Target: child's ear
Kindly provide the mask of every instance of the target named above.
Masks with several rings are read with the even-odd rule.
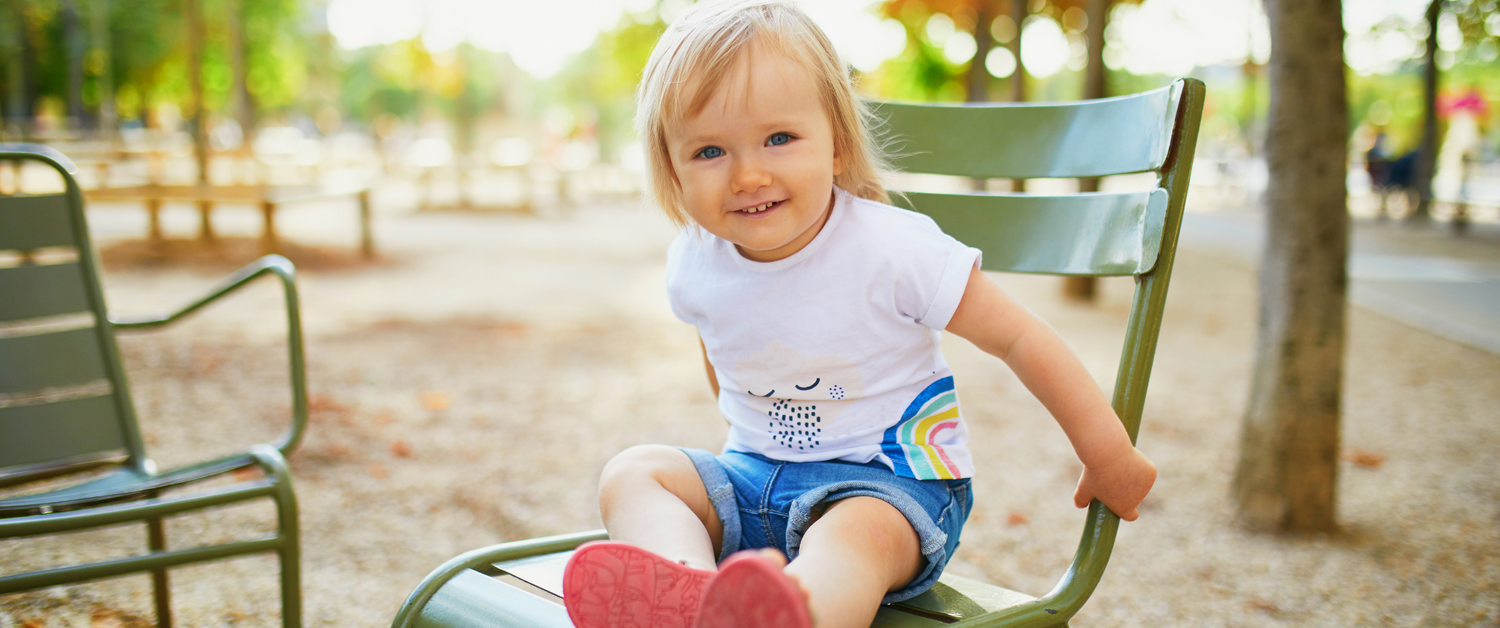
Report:
[[[834,176],[842,175],[843,169],[842,159],[837,148],[835,148],[835,153],[833,159],[833,167],[832,171]]]

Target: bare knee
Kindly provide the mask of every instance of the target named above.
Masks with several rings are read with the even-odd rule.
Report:
[[[878,498],[861,496],[841,500],[830,505],[825,513],[813,523],[804,539],[803,552],[807,551],[809,542],[817,543],[832,542],[853,550],[867,562],[867,567],[885,573],[889,582],[901,585],[915,577],[923,564],[920,539],[911,523],[894,506]]]
[[[605,466],[601,474],[601,492],[607,487],[644,480],[668,483],[687,472],[691,472],[696,480],[696,471],[687,455],[675,448],[663,445],[638,445],[629,448],[614,456]]]
[[[662,488],[689,503],[707,500],[707,495],[699,475],[691,459],[679,449],[663,445],[637,445],[629,448],[618,454],[606,464],[601,474],[600,485],[600,496],[601,508],[608,511],[617,499],[631,497],[644,488]]]

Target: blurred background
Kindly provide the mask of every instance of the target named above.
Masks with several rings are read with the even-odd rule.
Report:
[[[0,0],[0,142],[44,143],[76,163],[111,311],[137,315],[191,302],[222,276],[263,253],[280,252],[297,263],[312,418],[307,440],[290,458],[301,504],[307,625],[384,627],[422,576],[458,553],[490,544],[599,527],[595,481],[609,457],[639,442],[720,448],[725,429],[705,380],[698,335],[667,308],[664,253],[678,231],[640,199],[644,160],[631,126],[635,84],[658,34],[690,5],[679,0]],[[1500,625],[1500,422],[1500,28],[1498,0],[1342,0],[1347,89],[1348,310],[1336,500],[1341,531],[1279,538],[1247,533],[1229,491],[1253,378],[1257,314],[1285,304],[1258,294],[1267,229],[1265,149],[1271,34],[1260,0],[804,0],[869,98],[936,102],[1069,100],[1131,94],[1195,76],[1209,91],[1140,445],[1163,471],[1139,521],[1123,528],[1106,579],[1072,626],[1423,626]],[[282,293],[268,281],[163,333],[119,337],[149,453],[166,469],[273,438],[289,416]],[[953,572],[1035,594],[1049,590],[1069,563],[1083,516],[1069,500],[1081,469],[1060,429],[1001,361],[951,337],[946,343],[984,469]],[[991,276],[1061,333],[1106,391],[1112,384],[1136,284],[1129,276],[1076,285],[1048,277]],[[182,626],[279,626],[274,560],[259,557],[173,569],[174,604]],[[0,628],[143,628],[154,624],[148,575],[0,597]],[[118,527],[63,537],[0,540],[0,574],[108,558],[141,546],[138,527]],[[170,520],[174,546],[273,529],[274,512],[233,510]],[[1102,180],[986,181],[987,189],[1046,193],[1156,186],[1149,173]],[[63,181],[44,167],[0,163],[0,196],[58,190]],[[926,178],[908,187],[973,189],[974,180]],[[30,252],[0,252],[0,267],[72,258],[29,259]]]
[[[482,2],[475,0],[7,0],[0,12],[0,93],[5,141],[37,141],[57,147],[84,167],[87,187],[180,182],[295,182],[351,172],[368,181],[420,183],[419,204],[533,208],[591,195],[633,196],[644,164],[631,128],[634,86],[657,34],[690,4],[685,0],[557,0],[546,2]],[[848,60],[862,93],[872,98],[944,102],[990,100],[1056,101],[1131,93],[1162,86],[1183,75],[1204,79],[1210,90],[1194,183],[1225,203],[1252,204],[1266,177],[1259,155],[1267,93],[1263,68],[1271,48],[1262,10],[1257,0],[1034,0],[987,3],[958,0],[811,0],[804,3]],[[1350,92],[1350,208],[1356,212],[1429,213],[1412,166],[1420,148],[1435,154],[1434,189],[1425,195],[1441,218],[1446,200],[1500,198],[1496,182],[1500,85],[1500,14],[1494,1],[1348,0],[1343,4]],[[1427,71],[1437,74],[1436,90],[1423,89]],[[1496,220],[1490,211],[1473,211],[1474,220]],[[1436,130],[1423,133],[1429,114]]]

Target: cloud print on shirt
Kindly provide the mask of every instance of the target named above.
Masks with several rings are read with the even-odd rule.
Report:
[[[863,379],[856,364],[842,356],[832,355],[809,356],[779,341],[769,341],[762,350],[734,362],[732,378],[739,391],[748,394],[750,407],[764,414],[767,433],[776,442],[792,450],[811,451],[821,446],[823,427],[837,418],[848,402],[863,396]]]

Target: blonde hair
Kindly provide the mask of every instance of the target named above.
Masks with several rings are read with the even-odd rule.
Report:
[[[646,65],[637,93],[636,131],[644,146],[649,169],[648,194],[677,226],[691,223],[666,144],[666,128],[703,109],[732,67],[752,44],[766,46],[798,62],[811,74],[832,127],[835,153],[842,160],[842,172],[835,176],[834,184],[861,198],[890,202],[879,177],[886,165],[879,146],[871,137],[872,115],[855,94],[850,76],[828,38],[802,10],[782,0],[730,0],[697,4],[678,19],[661,35]],[[684,86],[697,76],[696,93],[684,94]]]

